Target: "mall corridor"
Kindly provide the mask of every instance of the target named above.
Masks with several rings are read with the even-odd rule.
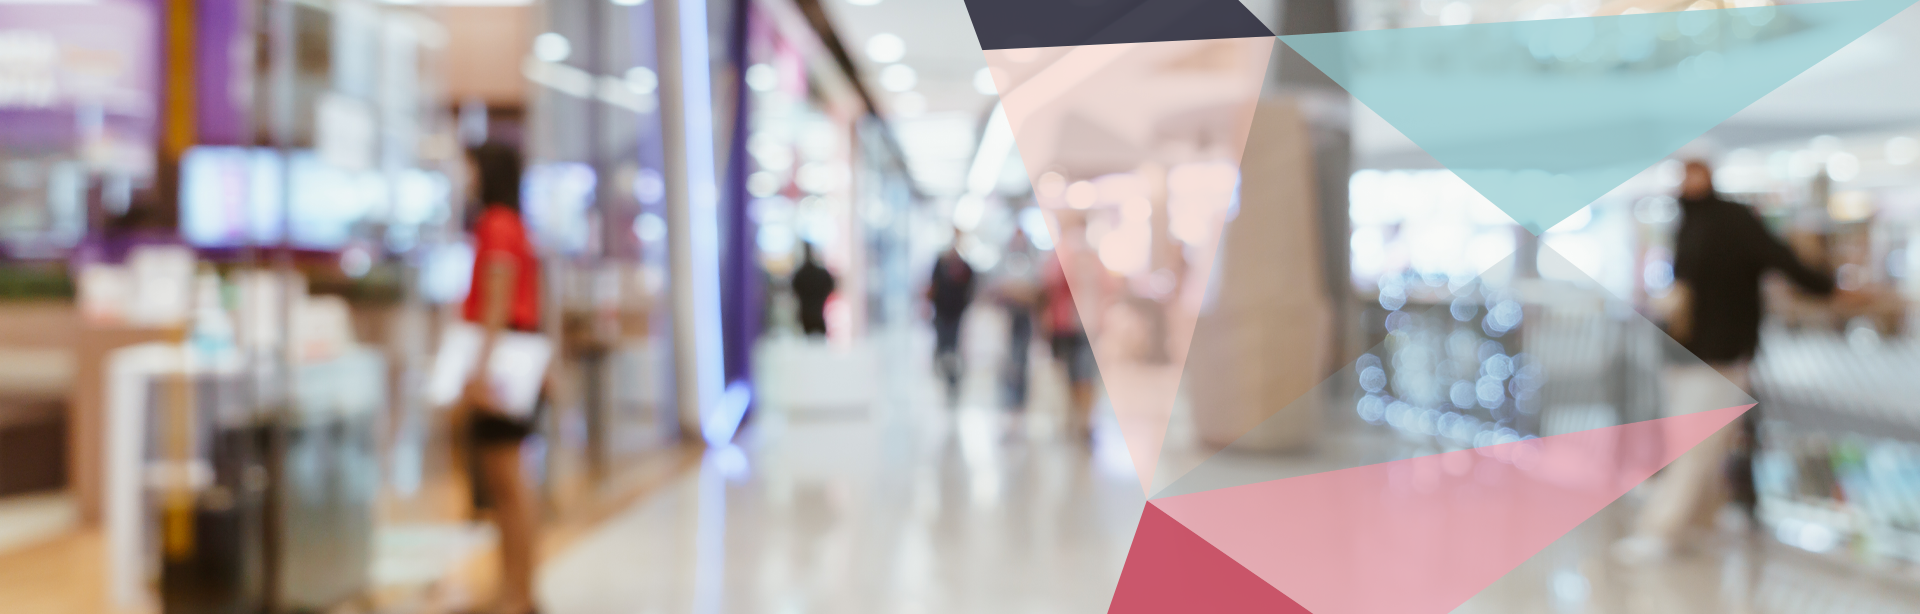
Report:
[[[0,0],[0,614],[1920,614],[1920,140],[1920,0]]]

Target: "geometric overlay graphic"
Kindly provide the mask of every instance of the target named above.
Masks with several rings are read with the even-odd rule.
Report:
[[[1163,452],[1188,355],[1219,348],[1191,348],[1224,224],[1239,201],[1239,173],[1275,39],[1235,0],[967,0],[968,8],[1087,335],[1135,469],[1149,497],[1109,612],[1271,612],[1441,614],[1452,610],[1751,409],[1754,401],[1553,250],[1547,240],[1470,280],[1420,281],[1425,310],[1409,304],[1413,289],[1381,290],[1387,340],[1210,456],[1173,458]],[[1286,36],[1280,39],[1532,233],[1537,236],[1905,9],[1917,0],[1851,0],[1840,2]],[[1326,428],[1313,455],[1260,454],[1256,434],[1312,411],[1343,418],[1343,426]],[[1630,366],[1597,363],[1596,344],[1606,344]],[[1179,237],[1174,250],[1155,248],[1168,232]],[[1206,344],[1242,343],[1228,333]]]
[[[1271,454],[1322,439],[1318,427],[1325,423],[1323,407],[1295,402],[1341,367],[1334,357],[1334,303],[1327,293],[1301,290],[1325,287],[1317,174],[1313,166],[1312,134],[1300,104],[1285,97],[1268,97],[1259,104],[1241,163],[1240,202],[1232,221],[1224,227],[1212,278],[1236,283],[1211,283],[1204,313],[1195,324],[1177,407],[1187,409],[1169,428],[1168,442],[1152,474],[1153,491],[1179,478],[1199,460],[1193,451],[1234,444],[1246,451]]]
[[[1237,452],[1233,444],[1194,467],[1160,467],[1169,483],[1152,494],[1147,515],[1163,514],[1315,614],[1363,612],[1448,612],[1744,413],[1754,402],[1737,387],[1718,376],[1636,312],[1595,308],[1571,297],[1611,297],[1575,265],[1544,245],[1527,275],[1518,270],[1513,256],[1437,300],[1433,309],[1400,311],[1404,329],[1501,320],[1513,299],[1529,303],[1525,338],[1479,343],[1478,356],[1514,356],[1489,360],[1503,378],[1494,396],[1511,396],[1487,411],[1472,400],[1423,398],[1418,379],[1419,365],[1387,359],[1415,339],[1377,346],[1295,403],[1320,403],[1359,382],[1361,391],[1327,411],[1366,416],[1367,427],[1328,435],[1327,449],[1307,462],[1292,456]],[[1592,361],[1579,350],[1591,346],[1568,337],[1603,338],[1657,370],[1707,371],[1705,379],[1624,396],[1612,423],[1535,422],[1539,438],[1490,439],[1480,420],[1539,420],[1542,405],[1578,405],[1594,393],[1589,384],[1632,379],[1632,374],[1604,370],[1595,378],[1572,377]],[[1111,611],[1129,606],[1121,596],[1179,594],[1200,597],[1176,578],[1147,574],[1172,547],[1141,551],[1138,536]],[[1378,457],[1381,448],[1362,445],[1367,438],[1399,438],[1426,433],[1439,449],[1406,457]],[[1380,578],[1394,578],[1395,591],[1378,591]],[[1205,550],[1183,545],[1190,558]],[[1157,543],[1184,543],[1161,537]]]
[[[966,4],[983,50],[1063,47],[1090,45],[1265,37],[1273,34],[1238,0],[1112,0],[1091,2],[1083,0],[967,0]]]
[[[1155,500],[1149,503],[1314,614],[1359,614],[1364,613],[1445,614],[1747,411],[1747,405],[1446,453]],[[1177,575],[1137,579],[1146,584],[1182,581]],[[1151,591],[1129,586],[1124,571],[1119,595]],[[1129,556],[1155,557],[1159,552],[1135,550]],[[1392,590],[1381,590],[1381,580],[1391,578]]]
[[[986,50],[986,60],[1002,95],[1001,102],[1042,211],[1057,245],[1055,249],[1144,493],[1150,486],[1224,223],[1235,197],[1236,176],[1274,43],[1270,34],[1257,37]],[[1178,252],[1153,248],[1158,233],[1172,234],[1185,246]],[[1146,281],[1131,288],[1126,278]]]
[[[1539,234],[1910,6],[1914,0],[1852,0],[1838,2],[1284,36],[1279,38],[1531,232]]]
[[[1144,510],[1109,610],[1110,614],[1159,614],[1173,612],[1304,614],[1308,611],[1150,502]]]

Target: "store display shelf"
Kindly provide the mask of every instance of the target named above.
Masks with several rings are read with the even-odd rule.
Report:
[[[1839,334],[1825,331],[1791,331],[1776,329],[1764,332],[1763,352],[1753,364],[1753,389],[1761,411],[1767,418],[1785,421],[1806,432],[1836,435],[1860,434],[1920,443],[1920,407],[1911,402],[1920,396],[1920,380],[1910,376],[1920,370],[1920,344],[1904,340],[1880,342],[1871,347],[1858,347]]]

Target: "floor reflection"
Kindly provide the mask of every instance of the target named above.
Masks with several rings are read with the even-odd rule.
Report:
[[[545,612],[561,614],[708,613],[801,613],[1104,612],[1144,501],[1109,415],[1091,444],[1068,440],[1059,425],[1065,393],[1062,385],[1036,377],[1033,401],[1024,413],[995,407],[993,338],[970,339],[974,357],[960,406],[948,408],[923,357],[931,354],[930,340],[917,335],[876,340],[874,350],[884,356],[874,407],[766,407],[739,446],[710,450],[698,471],[625,513],[546,565],[541,584]],[[977,338],[1000,328],[990,323],[971,327]]]
[[[930,335],[915,333],[874,339],[871,381],[839,379],[813,385],[876,390],[871,405],[778,406],[770,399],[737,445],[709,450],[699,469],[612,520],[546,565],[540,588],[548,614],[805,613],[893,614],[1105,612],[1144,503],[1125,448],[1104,407],[1092,442],[1072,441],[1061,426],[1065,393],[1057,378],[1034,377],[1033,401],[1024,413],[994,407],[999,325],[987,311],[969,328],[970,373],[959,407],[947,407],[928,362]],[[1456,614],[1759,614],[1920,612],[1920,595],[1910,570],[1863,571],[1843,554],[1815,555],[1739,529],[1701,539],[1690,551],[1661,563],[1629,566],[1611,555],[1637,508],[1639,495],[1630,493],[1456,609]],[[1305,455],[1296,459],[1304,471],[1336,461]],[[1052,366],[1036,345],[1034,367],[1044,375]]]

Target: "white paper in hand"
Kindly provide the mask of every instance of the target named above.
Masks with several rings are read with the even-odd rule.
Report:
[[[497,335],[487,370],[487,381],[501,410],[515,417],[528,417],[533,413],[554,351],[552,342],[546,336],[521,332],[502,331]],[[444,333],[428,385],[429,401],[436,406],[444,406],[456,401],[475,368],[484,337],[484,329],[463,321],[450,324]]]

